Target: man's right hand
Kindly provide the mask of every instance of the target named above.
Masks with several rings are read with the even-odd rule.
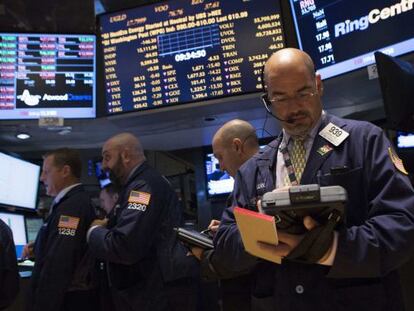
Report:
[[[220,224],[220,221],[218,220],[213,219],[210,223],[208,227],[208,228],[211,232],[216,233]]]
[[[103,219],[96,219],[91,223],[90,227],[97,226],[101,226],[106,227],[108,220],[109,219],[105,218]]]
[[[24,246],[23,251],[21,256],[23,260],[24,259],[34,258],[34,242],[30,242]]]

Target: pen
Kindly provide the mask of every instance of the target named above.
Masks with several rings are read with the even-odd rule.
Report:
[[[211,229],[207,228],[207,229],[201,231],[200,233],[203,234],[207,234],[211,232]]]

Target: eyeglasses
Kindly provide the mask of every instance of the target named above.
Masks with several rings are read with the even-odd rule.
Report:
[[[309,100],[313,97],[319,93],[316,91],[304,91],[298,93],[294,96],[290,97],[282,95],[281,96],[277,96],[277,95],[272,98],[268,98],[267,94],[263,94],[262,97],[272,104],[279,106],[286,106],[290,101],[294,100],[294,101],[303,103]]]

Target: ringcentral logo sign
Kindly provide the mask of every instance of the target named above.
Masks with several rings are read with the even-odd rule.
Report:
[[[339,23],[334,26],[335,32],[335,37],[337,37],[348,34],[357,30],[364,30],[368,28],[370,24],[375,24],[381,20],[385,20],[392,17],[397,16],[413,9],[414,0],[403,0],[399,3],[395,4],[391,6],[380,9],[374,9],[370,11],[368,15],[355,20],[347,20],[343,22]]]
[[[26,105],[31,106],[35,106],[39,104],[40,100],[45,101],[87,101],[92,100],[92,96],[90,95],[75,95],[68,93],[61,95],[50,95],[45,93],[43,96],[39,95],[34,95],[30,94],[29,90],[25,89],[22,94],[23,95],[18,95],[17,98],[24,102]]]

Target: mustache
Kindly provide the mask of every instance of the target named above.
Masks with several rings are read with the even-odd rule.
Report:
[[[298,111],[300,112],[293,113],[288,115],[287,119],[291,120],[295,120],[301,118],[310,116],[309,115],[309,113],[305,111]]]

